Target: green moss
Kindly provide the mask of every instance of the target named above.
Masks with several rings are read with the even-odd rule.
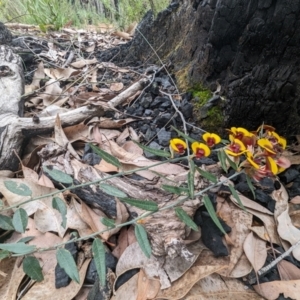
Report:
[[[197,126],[198,126],[210,132],[214,132],[222,135],[224,126],[224,118],[222,110],[222,104],[217,105],[206,109],[205,105],[208,101],[214,94],[208,89],[202,86],[198,86],[190,90],[194,99],[194,118],[195,116]]]

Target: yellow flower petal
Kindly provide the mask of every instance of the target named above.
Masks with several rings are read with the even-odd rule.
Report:
[[[284,150],[286,148],[287,142],[285,138],[280,136],[279,139],[279,143],[282,147]]]
[[[272,143],[268,140],[264,138],[260,139],[257,142],[258,145],[262,148],[273,154],[277,154],[276,153],[273,149],[273,147]]]
[[[196,158],[200,158],[204,156],[206,157],[210,155],[211,151],[209,147],[203,143],[195,142],[191,144],[191,147],[193,152]]]
[[[276,163],[274,159],[269,156],[267,156],[266,159],[266,165],[268,170],[272,172],[273,175],[276,175],[278,172],[278,168]]]
[[[224,150],[228,155],[235,156],[239,156],[244,153],[248,151],[246,150],[239,152],[233,152],[228,149],[224,149]]]
[[[183,153],[186,148],[187,148],[187,144],[183,140],[176,138],[170,140],[170,147],[175,151],[179,153]]]
[[[253,156],[250,152],[247,152],[247,160],[255,169],[259,169],[259,165],[254,161]]]

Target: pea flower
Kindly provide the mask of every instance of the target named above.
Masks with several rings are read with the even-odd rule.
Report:
[[[247,151],[246,147],[242,141],[236,138],[231,141],[231,144],[228,145],[226,149],[224,149],[227,154],[233,156],[239,156]]]
[[[186,147],[187,149],[187,144],[183,140],[176,138],[170,140],[170,149],[172,153],[176,152],[180,154],[184,154]]]
[[[276,152],[273,147],[272,143],[267,139],[266,138],[262,138],[257,141],[258,146],[259,146],[266,151],[266,154],[275,155],[276,153]]]
[[[201,159],[200,158],[209,156],[211,152],[209,147],[203,143],[195,142],[193,142],[191,146],[194,154],[197,159]]]
[[[202,135],[203,140],[205,141],[208,147],[212,147],[217,144],[221,142],[221,137],[218,135],[213,133],[209,133],[207,132]]]

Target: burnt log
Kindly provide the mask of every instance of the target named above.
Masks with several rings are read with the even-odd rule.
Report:
[[[98,58],[103,61],[112,58],[116,61],[128,63],[133,61],[152,62],[159,62],[157,54],[163,62],[171,61],[178,85],[183,91],[192,90],[198,87],[203,86],[213,91],[217,85],[221,85],[221,94],[227,100],[222,104],[223,122],[224,127],[235,126],[243,126],[253,130],[263,122],[275,126],[281,134],[288,136],[297,132],[300,124],[300,54],[298,50],[300,43],[300,5],[299,1],[279,0],[180,0],[174,2],[165,10],[159,13],[155,20],[150,11],[139,24],[133,40],[119,48],[99,53]]]

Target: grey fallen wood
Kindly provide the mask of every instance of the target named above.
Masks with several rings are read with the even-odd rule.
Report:
[[[23,71],[21,61],[18,55],[14,53],[8,45],[1,45],[0,48],[0,133],[0,170],[9,170],[14,171],[18,170],[19,164],[18,156],[21,154],[23,144],[25,140],[36,135],[50,133],[53,129],[56,116],[44,117],[37,119],[27,118],[23,118],[23,113],[24,103],[21,96],[24,94],[24,86]],[[74,125],[79,123],[90,117],[103,115],[103,109],[100,107],[85,106],[80,108],[69,111],[60,115],[61,122],[63,127]]]

